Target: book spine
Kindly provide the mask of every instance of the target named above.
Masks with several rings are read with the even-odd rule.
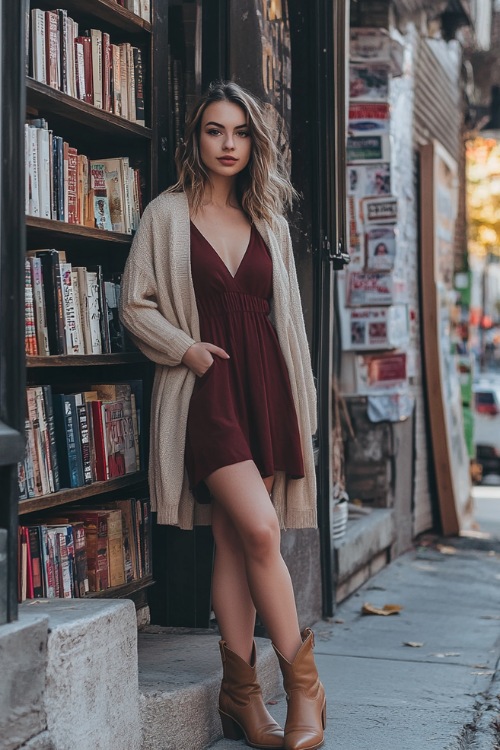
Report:
[[[113,63],[113,97],[112,110],[115,115],[122,116],[121,84],[121,63],[120,46],[112,44],[111,46]]]
[[[55,420],[59,469],[62,486],[73,487],[83,486],[83,472],[81,458],[81,451],[76,414],[71,397],[64,394],[53,394],[53,405]]]
[[[143,72],[142,53],[139,47],[132,47],[133,54],[134,68],[135,90],[136,122],[140,124],[145,124],[145,113],[144,90]]]
[[[91,484],[93,479],[92,473],[90,444],[87,412],[87,408],[86,404],[79,404],[77,407],[82,453],[83,472],[84,484]]]
[[[128,89],[127,82],[128,78],[127,73],[127,59],[125,42],[119,45],[120,53],[120,81],[121,103],[121,114],[125,119],[129,119],[128,98]]]
[[[45,11],[46,31],[46,52],[47,78],[46,83],[51,87],[60,91],[61,70],[60,72],[59,31],[59,21],[57,11]]]
[[[129,43],[126,43],[127,55],[128,84],[129,88],[129,120],[132,122],[136,122],[136,109],[135,74],[134,59],[132,47]]]
[[[46,36],[45,29],[45,16],[44,11],[34,8],[31,12],[32,44],[33,76],[35,80],[45,84],[47,81],[46,48],[45,40]]]
[[[59,62],[60,68],[60,90],[69,95],[68,64],[68,19],[67,10],[58,9],[59,37],[59,44],[60,58]]]
[[[32,572],[33,590],[32,594],[33,598],[43,598],[45,593],[44,590],[43,581],[42,560],[41,549],[40,526],[30,526],[28,529]]]
[[[73,267],[71,272],[74,300],[75,323],[77,339],[80,341],[79,349],[79,354],[85,354],[85,346],[81,315],[79,280],[77,272]]]
[[[29,127],[30,153],[30,161],[31,187],[30,194],[31,198],[30,203],[30,215],[37,217],[40,215],[39,177],[39,163],[38,150],[37,129],[33,127]]]
[[[73,526],[73,531],[75,547],[76,588],[75,596],[83,597],[89,592],[89,585],[87,563],[87,556],[85,530],[83,522],[76,522]]]
[[[107,479],[106,462],[105,433],[102,418],[102,405],[101,401],[91,401],[92,418],[96,463],[96,477],[97,481],[103,481]]]
[[[49,446],[50,458],[52,469],[54,489],[55,493],[61,489],[57,451],[56,437],[53,406],[52,390],[50,385],[42,385],[45,408],[45,412],[49,439]]]
[[[90,29],[91,39],[92,67],[93,93],[93,105],[101,109],[103,108],[103,103],[102,86],[103,82],[102,73],[103,69],[102,64],[102,32],[97,29]]]
[[[69,146],[68,151],[68,222],[72,224],[78,224],[77,190],[77,149]]]
[[[50,437],[46,417],[46,410],[44,401],[43,388],[38,385],[34,390],[36,404],[37,414],[39,422],[41,447],[41,454],[40,458],[43,463],[43,473],[47,479],[47,492],[54,492],[54,481],[51,461],[50,444]]]
[[[40,526],[41,546],[42,555],[41,553],[44,593],[47,598],[54,598],[56,595],[53,542],[49,534],[46,525]]]
[[[85,69],[84,50],[84,46],[82,42],[75,39],[74,43],[75,53],[75,66],[76,88],[76,95],[79,100],[86,101]]]
[[[58,304],[58,300],[56,278],[58,262],[58,256],[56,251],[39,251],[36,256],[40,259],[42,271],[44,296],[49,349],[51,355],[64,353],[64,346],[59,337]]]
[[[64,262],[60,264],[61,274],[61,285],[63,297],[63,302],[66,344],[66,350],[68,354],[76,355],[82,353],[82,348],[77,325],[76,311],[75,308],[77,303],[75,299],[73,284],[72,268],[70,263]]]
[[[51,197],[50,172],[49,131],[45,128],[37,128],[36,131],[38,162],[38,170],[39,214],[41,218],[51,219]]]
[[[108,561],[108,535],[107,518],[105,513],[103,513],[98,515],[97,538],[97,580],[98,590],[106,590],[109,586]]]
[[[107,112],[111,112],[111,98],[110,94],[111,86],[111,79],[110,50],[110,38],[108,33],[104,32],[102,34],[102,47],[101,51],[102,63],[102,70],[101,74],[102,84],[102,108]]]
[[[30,428],[28,434],[28,438],[30,445],[30,450],[33,462],[33,467],[35,487],[35,496],[39,496],[48,492],[48,483],[46,478],[43,474],[44,467],[41,458],[41,452],[42,450],[40,438],[40,429],[38,415],[36,405],[36,398],[33,388],[27,388],[26,392],[27,406],[27,414],[30,424]]]
[[[99,292],[99,285],[96,272],[87,271],[87,299],[89,323],[91,343],[91,354],[98,354],[102,353],[102,345],[100,321]]]
[[[33,256],[29,258],[31,270],[31,277],[33,289],[33,297],[35,312],[35,319],[38,354],[46,357],[50,352],[49,348],[47,326],[43,285],[43,280],[41,262],[39,258]]]
[[[25,262],[25,351],[28,356],[38,354],[38,347],[36,334],[35,315],[33,297],[33,293],[30,264],[28,258]]]

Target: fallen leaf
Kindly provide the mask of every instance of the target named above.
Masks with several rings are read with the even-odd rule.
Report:
[[[403,645],[406,646],[414,648],[419,648],[424,646],[424,643],[421,642],[417,642],[410,641],[406,642],[403,642]]]
[[[361,613],[365,615],[380,615],[385,616],[395,614],[399,614],[403,608],[401,605],[393,604],[386,604],[381,608],[375,606],[367,602],[362,605]]]
[[[441,554],[450,555],[455,555],[457,552],[456,548],[449,546],[440,544],[436,544],[436,548]]]
[[[444,653],[433,653],[429,655],[434,656],[437,658],[457,657],[462,655],[458,652],[446,652]]]

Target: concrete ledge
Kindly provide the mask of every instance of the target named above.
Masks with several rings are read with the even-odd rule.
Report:
[[[143,750],[202,750],[222,736],[217,706],[222,671],[218,644],[219,636],[209,631],[171,629],[151,626],[139,633],[139,669],[140,707],[143,732]],[[277,661],[269,639],[256,639],[258,652],[258,673],[265,700],[269,700],[281,690],[281,683]]]
[[[43,695],[47,662],[48,617],[40,612],[25,621],[22,615],[20,620],[0,627],[0,747],[4,750],[14,750],[19,747],[46,728],[46,719],[43,701]]]
[[[362,517],[357,520],[348,522],[346,533],[342,545],[335,550],[337,578],[337,585],[344,584],[361,569],[369,565],[370,561],[376,558],[383,552],[389,550],[395,539],[395,532],[393,514],[390,509],[373,509],[369,515]]]
[[[49,619],[48,652],[44,700],[48,732],[56,750],[89,750],[119,748],[123,750],[137,750],[141,747],[137,660],[137,631],[135,607],[132,601],[96,599],[52,599],[23,604],[20,608],[20,617],[26,621],[35,616],[43,615]]]

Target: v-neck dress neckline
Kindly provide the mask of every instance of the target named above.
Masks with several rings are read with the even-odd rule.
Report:
[[[250,230],[250,236],[245,250],[241,258],[235,273],[233,274],[219,253],[213,245],[205,236],[195,224],[192,220],[189,221],[191,226],[199,236],[215,254],[233,280],[236,279],[242,265],[247,257],[248,251],[252,242],[252,236],[254,229],[254,225],[251,223]]]
[[[230,359],[223,359],[215,355],[213,363],[202,377],[197,378],[191,398],[187,424],[185,462],[191,488],[198,502],[210,502],[210,495],[205,481],[210,474],[222,467],[252,459],[264,478],[282,470],[290,480],[304,477],[304,465],[299,430],[287,367],[275,331],[269,317],[273,288],[273,264],[269,250],[258,230],[252,226],[250,242],[234,277],[216,251],[197,228],[191,222],[191,271],[199,316],[201,341],[212,343],[222,348],[230,355]],[[207,243],[213,252],[207,252]]]

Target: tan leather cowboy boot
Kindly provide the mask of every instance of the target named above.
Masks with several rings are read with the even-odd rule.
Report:
[[[224,640],[219,642],[223,667],[223,677],[219,697],[219,711],[221,719],[224,738],[236,740],[244,737],[248,745],[255,748],[268,749],[283,748],[284,734],[282,729],[274,720],[268,712],[263,702],[262,693],[256,677],[256,655],[255,642],[252,648],[251,663],[249,664],[228,648]]]
[[[314,636],[311,628],[306,628],[302,634],[303,643],[291,664],[274,646],[281,668],[288,705],[287,716],[285,727],[285,750],[315,750],[323,745],[324,739],[324,730],[326,726],[326,701],[324,688],[319,679],[313,653],[314,641]]]

